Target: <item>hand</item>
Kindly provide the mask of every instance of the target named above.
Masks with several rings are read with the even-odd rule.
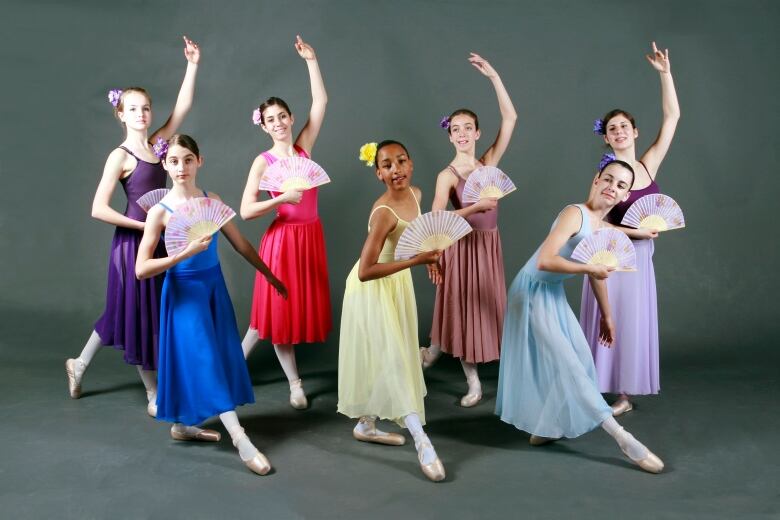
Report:
[[[296,37],[296,41],[294,45],[298,53],[303,59],[308,60],[316,60],[316,55],[314,49],[310,45],[303,41],[299,34]]]
[[[287,290],[285,286],[279,279],[272,275],[267,281],[274,287],[277,292],[277,294],[286,300],[288,298],[288,294]]]
[[[183,260],[184,259],[191,257],[204,251],[208,248],[210,244],[212,239],[212,235],[207,235],[192,241],[188,243],[187,247],[179,254]]]
[[[431,251],[425,251],[420,253],[413,257],[416,261],[418,265],[423,264],[432,264],[436,263],[441,256],[442,252],[441,250],[435,250]]]
[[[606,280],[611,272],[615,271],[615,267],[610,267],[600,264],[593,264],[588,266],[590,267],[588,274],[592,276],[597,280]]]
[[[605,317],[602,315],[600,319],[599,328],[599,336],[598,341],[600,345],[610,348],[614,342],[616,331],[614,323],[610,317]]]
[[[200,59],[200,52],[199,47],[196,43],[185,36],[183,37],[185,44],[184,54],[188,62],[195,64],[198,64]]]
[[[652,54],[645,55],[649,62],[655,69],[661,73],[669,73],[670,71],[669,52],[667,48],[663,53],[658,49],[655,42],[652,42]]]
[[[468,60],[478,71],[484,75],[489,78],[494,78],[498,76],[497,72],[495,70],[489,63],[489,62],[477,54],[475,53],[470,53]]]
[[[659,233],[656,229],[651,229],[641,228],[636,230],[634,239],[654,239],[658,237]]]
[[[443,277],[439,263],[432,263],[426,265],[427,270],[429,278],[434,285],[439,285],[443,282]]]
[[[497,208],[497,203],[498,199],[493,197],[488,198],[483,198],[474,204],[477,212],[486,212]]]
[[[304,189],[291,189],[291,190],[284,192],[280,198],[285,202],[293,205],[297,205],[302,199]]]

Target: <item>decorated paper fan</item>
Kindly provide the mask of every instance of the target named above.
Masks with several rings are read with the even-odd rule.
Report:
[[[411,222],[401,235],[395,250],[395,260],[402,260],[408,259],[422,252],[445,249],[464,236],[471,232],[472,228],[464,218],[451,211],[436,211],[420,215]]]
[[[660,194],[651,194],[640,198],[632,204],[624,216],[622,220],[621,224],[639,229],[655,229],[659,232],[686,227],[683,212],[674,199],[666,195]]]
[[[484,198],[500,198],[516,190],[516,187],[509,177],[498,168],[491,166],[485,166],[476,170],[469,175],[465,183],[462,196],[462,201],[468,203],[475,203]]]
[[[617,271],[636,271],[636,257],[635,248],[626,234],[613,228],[601,228],[581,241],[574,250],[572,254],[572,259],[588,264],[598,264],[616,268]]]
[[[204,197],[200,197],[191,199],[177,207],[175,211],[171,216],[165,229],[165,246],[170,257],[185,249],[190,242],[199,238],[216,233],[219,229],[235,216],[235,212],[225,204],[217,200]]]
[[[157,189],[148,192],[143,195],[136,201],[139,206],[146,212],[147,212],[155,205],[162,200],[163,197],[169,193],[170,189]]]
[[[295,189],[308,189],[328,183],[330,179],[322,167],[312,160],[302,157],[291,157],[277,161],[268,167],[260,182],[259,189],[268,191],[283,192]]]

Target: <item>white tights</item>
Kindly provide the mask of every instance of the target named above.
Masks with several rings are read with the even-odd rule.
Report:
[[[78,358],[76,358],[75,371],[75,375],[79,382],[94,357],[103,345],[102,341],[97,332],[93,330]],[[156,371],[144,370],[141,365],[137,365],[137,369],[146,390],[149,400],[156,396],[157,386],[157,375]]]
[[[294,346],[289,344],[275,344],[274,349],[281,366],[287,378],[290,383],[300,379],[298,372],[295,355]],[[242,348],[245,359],[247,359],[259,341],[259,336],[256,329],[249,328],[242,342]]]
[[[413,413],[404,417],[404,424],[414,439],[416,448],[420,457],[422,464],[427,465],[432,463],[437,459],[437,455],[429,439],[423,429],[418,415]]]
[[[642,460],[648,456],[648,449],[621,426],[617,422],[613,417],[608,417],[601,425],[603,429],[615,439],[618,444],[633,461]]]

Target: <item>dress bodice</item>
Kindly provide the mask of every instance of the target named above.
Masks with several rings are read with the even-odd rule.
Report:
[[[161,162],[153,163],[142,160],[127,148],[121,146],[119,147],[135,158],[137,162],[136,166],[131,173],[126,178],[119,179],[127,198],[127,206],[123,215],[138,221],[145,221],[147,214],[138,204],[136,200],[148,192],[157,189],[165,188],[167,176]]]
[[[488,211],[475,213],[465,217],[474,230],[491,230],[497,228],[498,212],[498,206],[496,208]],[[458,183],[454,191],[450,192],[450,202],[456,210],[466,208],[475,203],[462,203],[462,196],[466,181],[465,177],[461,176],[459,172],[451,165],[447,166],[451,172],[456,175],[458,179]]]
[[[381,208],[388,210],[394,215],[397,220],[396,226],[394,228],[385,239],[383,246],[378,259],[378,263],[386,263],[394,261],[395,248],[402,233],[408,226],[410,222],[403,219],[391,208],[385,205],[379,205],[373,209],[369,217],[369,223],[368,227],[369,231],[371,218],[375,212]],[[410,189],[417,205],[418,216],[421,214],[419,202],[414,194],[414,191]]]
[[[577,204],[576,207],[580,210],[582,218],[582,223],[578,232],[567,240],[558,253],[562,257],[571,261],[571,256],[574,250],[581,241],[592,233],[590,221],[587,210],[581,204]],[[539,270],[537,266],[539,254],[541,248],[541,244],[532,257],[527,261],[522,270],[541,281],[550,282],[559,282],[576,275],[565,273],[559,273]],[[551,230],[556,225],[560,216],[554,221]]]
[[[318,219],[318,188],[314,187],[303,192],[301,201],[297,204],[282,204],[277,207],[277,215],[276,220],[284,223],[301,224],[313,222]],[[264,152],[261,154],[265,159],[269,166],[281,159],[268,152]],[[295,150],[300,157],[309,158],[309,154],[302,148],[294,145]],[[282,193],[277,192],[269,192],[274,199]]]

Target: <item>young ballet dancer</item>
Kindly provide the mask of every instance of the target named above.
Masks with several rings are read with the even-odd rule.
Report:
[[[660,390],[659,377],[659,345],[656,288],[653,261],[655,231],[623,229],[632,239],[636,251],[638,273],[614,273],[606,283],[613,310],[613,318],[616,323],[615,348],[605,349],[598,342],[600,312],[587,276],[583,285],[580,322],[590,345],[595,364],[599,389],[603,393],[617,394],[619,399],[612,405],[613,415],[618,416],[633,409],[629,395],[657,394]],[[660,192],[655,180],[659,167],[669,148],[680,116],[680,111],[671,73],[668,51],[661,52],[653,41],[651,54],[646,58],[660,75],[663,113],[663,120],[659,134],[640,160],[636,160],[636,141],[638,134],[633,116],[621,109],[612,110],[596,123],[595,130],[603,136],[605,143],[612,149],[614,157],[631,164],[636,173],[636,181],[627,200],[618,204],[605,216],[608,222],[618,226],[633,202],[646,195]]]
[[[319,134],[326,108],[327,96],[314,49],[298,36],[295,43],[296,50],[307,64],[311,86],[312,104],[307,121],[294,141],[292,136],[295,119],[288,105],[282,99],[271,97],[255,110],[253,121],[272,138],[273,145],[269,150],[258,155],[252,164],[242,199],[240,212],[243,219],[251,220],[276,210],[276,216],[263,237],[259,249],[259,255],[283,281],[289,290],[289,298],[285,300],[276,293],[263,276],[258,275],[255,280],[250,325],[242,343],[244,354],[247,358],[260,339],[270,339],[290,386],[290,405],[296,409],[306,409],[308,403],[297,368],[294,344],[323,342],[332,328],[330,297],[324,236],[317,208],[318,189],[293,190],[282,193],[271,193],[271,198],[261,201],[258,186],[267,168],[278,160],[296,156],[308,158]]]
[[[416,306],[410,266],[435,263],[440,256],[440,251],[424,252],[406,261],[394,261],[394,253],[398,240],[410,221],[420,215],[420,189],[411,185],[413,164],[405,145],[389,139],[376,145],[375,155],[370,144],[368,154],[364,148],[361,155],[371,165],[375,165],[376,176],[386,187],[385,193],[376,200],[368,220],[368,234],[359,259],[348,275],[343,302],[339,347],[338,390],[338,411],[351,418],[360,418],[353,431],[354,438],[361,441],[390,445],[404,445],[405,439],[401,434],[384,432],[376,428],[376,419],[387,419],[407,428],[413,436],[422,472],[432,481],[445,479],[445,470],[422,426],[425,422],[423,398],[426,390],[419,359]]]
[[[509,289],[507,314],[504,322],[496,410],[501,420],[530,433],[531,445],[540,445],[564,437],[577,437],[599,426],[614,438],[625,455],[645,471],[657,473],[663,470],[663,462],[617,423],[598,389],[595,370],[587,341],[566,299],[562,281],[577,274],[589,274],[601,312],[599,340],[607,345],[613,342],[615,330],[604,282],[613,270],[603,265],[578,263],[571,260],[571,254],[580,241],[597,229],[610,224],[602,222],[605,215],[619,202],[625,200],[634,181],[634,171],[628,163],[617,160],[605,165],[594,180],[587,203],[566,206],[559,215],[546,239],[517,275]]]
[[[203,163],[197,144],[188,135],[175,135],[169,140],[164,165],[173,182],[172,190],[156,205],[150,208],[134,271],[139,279],[147,279],[167,271],[163,283],[160,313],[158,420],[173,422],[171,436],[178,440],[220,441],[220,433],[194,426],[215,415],[219,416],[246,466],[255,473],[265,475],[271,468],[268,459],[255,448],[240,425],[235,410],[237,406],[254,402],[253,390],[241,348],[234,312],[221,270],[217,249],[217,236],[205,236],[192,242],[181,253],[161,258],[154,258],[155,249],[171,215],[179,205],[195,197],[205,197],[220,200],[216,194],[203,191],[195,185],[198,169]],[[236,251],[240,254],[266,278],[283,299],[287,290],[257,255],[253,247],[231,221],[220,229]]]
[[[449,199],[456,213],[466,218],[474,230],[443,253],[440,273],[436,264],[429,264],[429,276],[437,286],[431,334],[431,346],[422,350],[423,366],[427,368],[436,360],[442,351],[460,359],[469,389],[459,403],[466,408],[476,405],[483,397],[476,364],[499,360],[501,335],[506,302],[506,289],[501,242],[497,224],[498,212],[496,198],[482,199],[476,203],[463,203],[461,199],[466,180],[471,172],[482,166],[497,166],[509,144],[517,116],[510,98],[497,72],[485,59],[472,52],[469,62],[493,83],[501,114],[501,124],[495,140],[480,158],[476,157],[476,144],[481,135],[477,115],[469,109],[458,109],[441,123],[447,127],[449,138],[455,150],[455,155],[448,166],[438,174],[432,210],[445,210]]]
[[[68,359],[65,364],[70,396],[75,399],[80,398],[83,375],[100,347],[110,345],[123,350],[125,363],[136,365],[146,390],[148,403],[147,410],[152,417],[156,416],[157,360],[160,292],[163,278],[157,277],[139,281],[135,276],[135,264],[138,248],[145,225],[146,213],[135,201],[150,190],[165,188],[167,177],[159,158],[153,152],[152,143],[158,139],[166,140],[172,136],[183,121],[192,106],[200,53],[198,45],[184,36],[184,54],[187,60],[187,68],[173,111],[165,123],[150,136],[148,132],[152,121],[152,99],[144,89],[136,87],[110,91],[109,100],[114,106],[115,114],[125,129],[125,141],[109,155],[93,200],[92,217],[116,226],[109,259],[105,310],[97,322],[80,355],[74,359]],[[127,197],[127,206],[123,214],[109,207],[116,185],[120,183]],[[160,245],[155,251],[156,256],[165,256],[164,248]]]

